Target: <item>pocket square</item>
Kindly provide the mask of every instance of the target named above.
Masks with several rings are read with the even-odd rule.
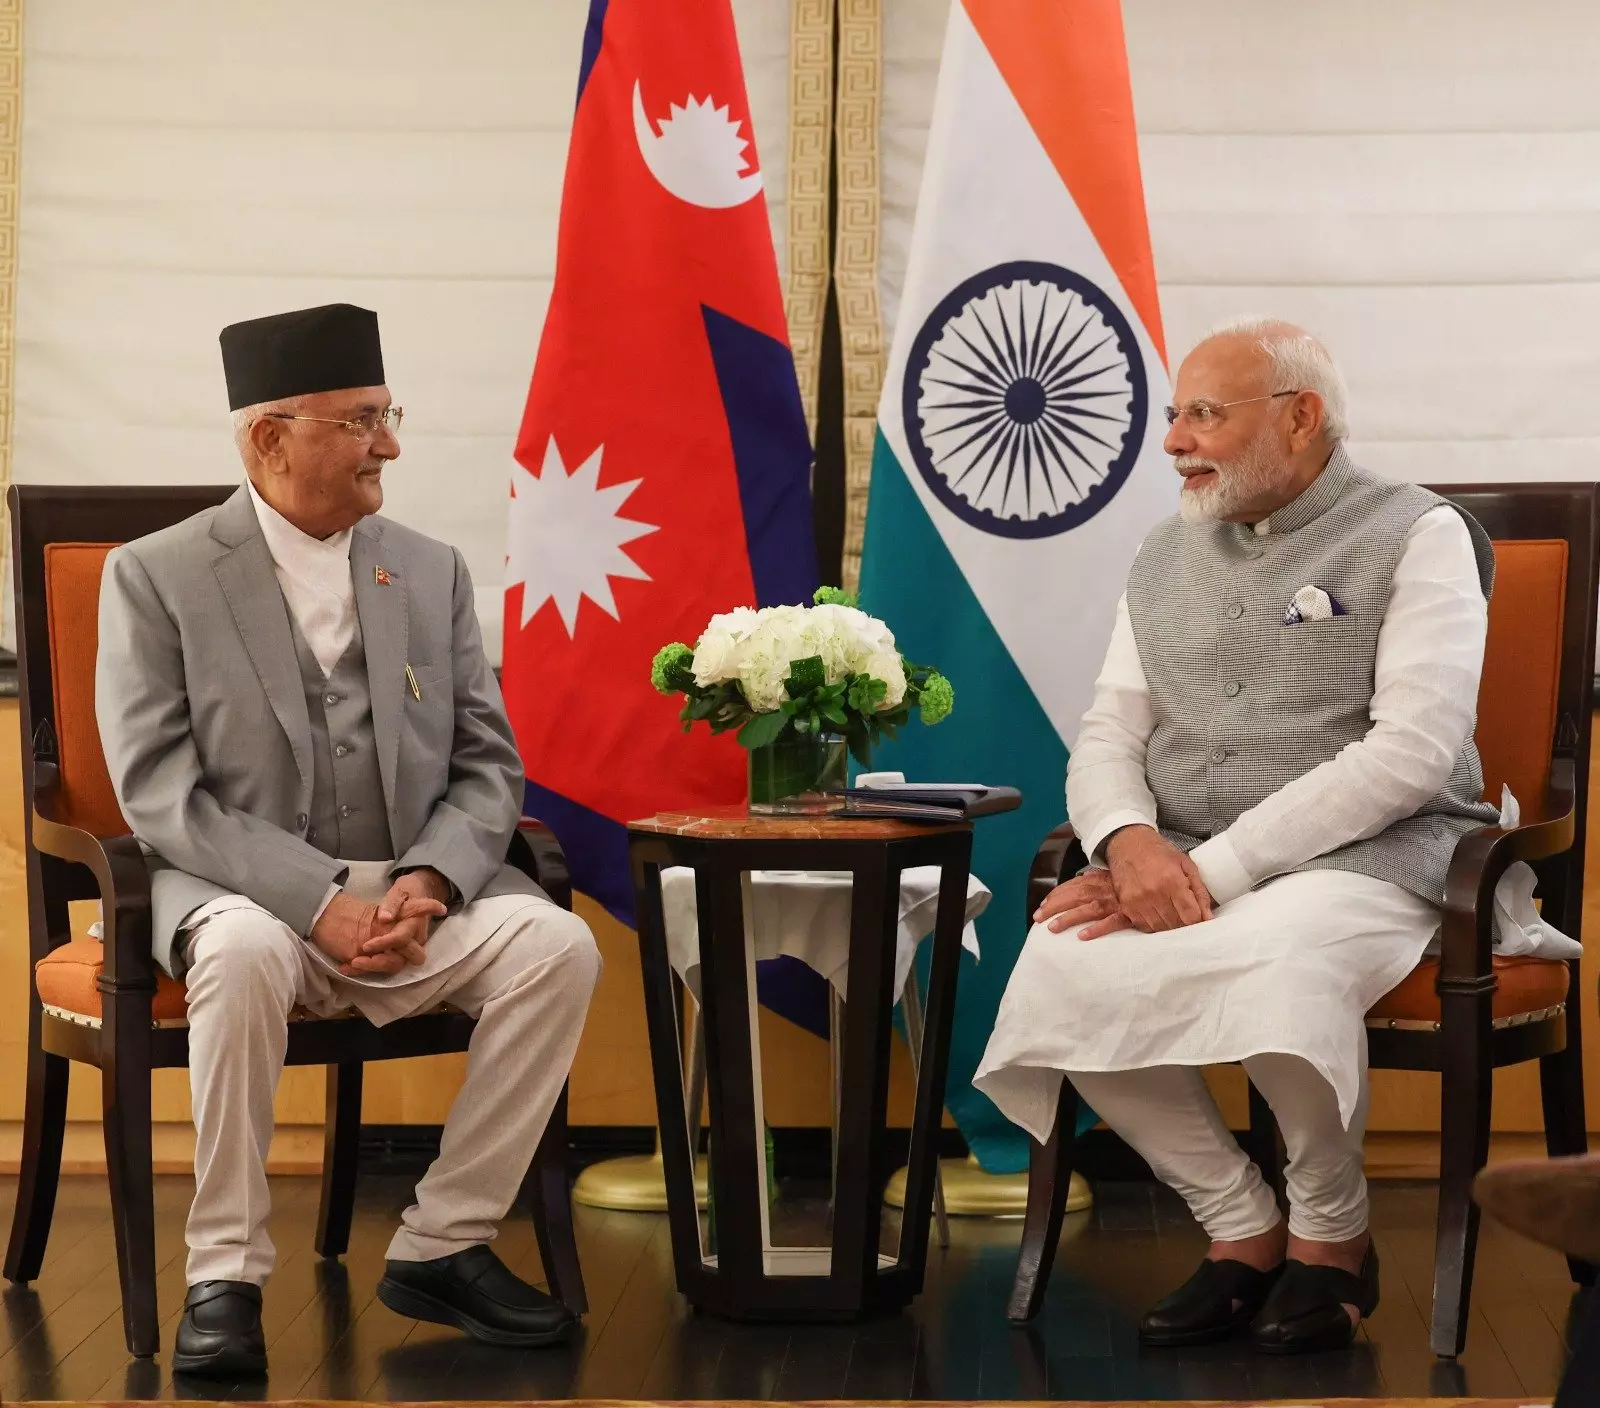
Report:
[[[1297,591],[1286,610],[1283,619],[1283,625],[1288,626],[1311,620],[1324,620],[1347,614],[1344,607],[1326,591],[1313,585],[1308,584]]]

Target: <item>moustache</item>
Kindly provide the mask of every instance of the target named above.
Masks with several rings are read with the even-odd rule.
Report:
[[[1208,471],[1222,474],[1224,468],[1218,461],[1195,456],[1178,456],[1173,459],[1174,468],[1181,474],[1199,473]]]

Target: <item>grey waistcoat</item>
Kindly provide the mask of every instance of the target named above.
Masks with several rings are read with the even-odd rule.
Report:
[[[313,748],[314,782],[306,840],[326,854],[345,860],[382,860],[394,858],[373,724],[369,682],[359,618],[352,640],[331,674],[326,676],[290,612],[290,623],[304,687]]]
[[[1227,828],[1245,811],[1368,733],[1378,635],[1408,533],[1421,515],[1447,501],[1418,486],[1390,481],[1355,467],[1341,446],[1306,492],[1270,518],[1270,533],[1258,536],[1250,525],[1164,521],[1145,539],[1130,574],[1126,600],[1157,723],[1148,745],[1147,772],[1162,833],[1185,851]],[[1441,903],[1449,861],[1459,837],[1498,818],[1498,809],[1484,804],[1481,762],[1470,735],[1444,788],[1420,809],[1377,835],[1308,861],[1295,869],[1339,869],[1388,880],[1434,903]],[[1306,584],[1324,588],[1347,614],[1285,626],[1283,616],[1295,593]],[[1486,599],[1493,587],[1494,562],[1490,541],[1479,524],[1465,512]]]

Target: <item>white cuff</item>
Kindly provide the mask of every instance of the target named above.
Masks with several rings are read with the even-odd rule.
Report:
[[[335,897],[341,893],[343,887],[337,882],[330,885],[313,917],[304,937],[308,940],[323,914]]]
[[[1088,832],[1080,837],[1086,857],[1093,862],[1110,836],[1116,831],[1125,827],[1135,825],[1155,827],[1155,816],[1136,809],[1126,807],[1103,818]]]
[[[1227,835],[1223,833],[1204,842],[1190,853],[1190,858],[1195,864],[1215,903],[1221,905],[1239,897],[1252,889],[1255,882],[1239,859]]]

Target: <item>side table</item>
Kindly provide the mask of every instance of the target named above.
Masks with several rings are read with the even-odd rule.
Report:
[[[902,1308],[920,1291],[923,1282],[972,840],[971,824],[917,825],[896,821],[750,817],[741,808],[702,814],[664,813],[628,826],[670,1228],[678,1288],[696,1306],[732,1318],[750,1320],[846,1320]],[[845,1009],[832,1245],[819,1247],[773,1247],[769,1217],[749,874],[772,869],[849,871],[852,878],[848,993]],[[883,1187],[889,1175],[886,1114],[901,870],[928,864],[941,870],[898,1256],[879,1252]],[[660,876],[672,865],[695,870],[710,1118],[710,1171],[719,1235],[715,1252],[704,1244],[693,1188],[694,1138],[683,1090],[681,1018],[668,955]]]

